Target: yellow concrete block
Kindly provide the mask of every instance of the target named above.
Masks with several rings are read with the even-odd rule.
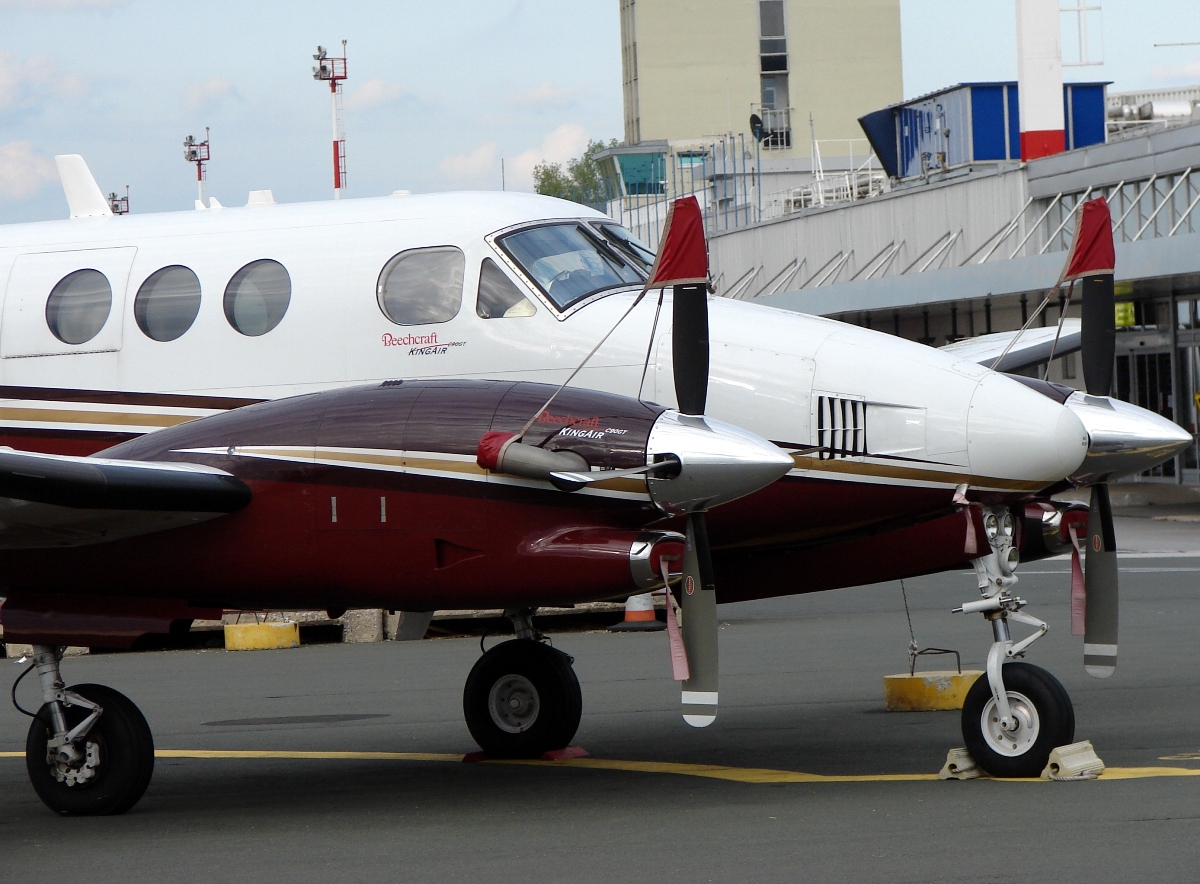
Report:
[[[224,641],[226,650],[248,650],[294,648],[299,646],[299,636],[298,625],[294,622],[265,622],[263,623],[230,624],[224,625]]]
[[[938,671],[918,672],[912,676],[907,673],[883,676],[885,707],[891,711],[928,711],[961,709],[968,691],[982,672],[977,670],[964,670],[960,673],[956,671]]]

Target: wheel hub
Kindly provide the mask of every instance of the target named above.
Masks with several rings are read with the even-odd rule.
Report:
[[[85,746],[85,751],[81,759],[75,763],[68,761],[62,757],[53,749],[47,749],[47,761],[54,779],[71,787],[89,782],[95,777],[101,762],[101,754],[99,744],[89,740]]]
[[[1040,720],[1034,704],[1023,694],[1008,690],[1007,695],[1010,708],[1011,720],[1010,728],[1006,729],[1002,726],[1000,712],[995,697],[991,698],[984,707],[981,718],[982,733],[989,747],[999,754],[1010,757],[1020,756],[1029,750],[1037,740],[1040,730]]]
[[[533,683],[523,676],[516,674],[509,674],[498,679],[489,692],[488,708],[492,719],[496,726],[506,732],[516,734],[525,732],[534,724],[538,716],[540,705],[538,692]]]

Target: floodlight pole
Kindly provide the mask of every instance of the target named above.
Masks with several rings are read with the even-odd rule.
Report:
[[[187,136],[183,143],[185,161],[195,163],[197,172],[198,198],[198,205],[203,206],[207,205],[205,198],[206,164],[210,158],[210,129],[206,127],[204,141],[198,141],[191,135]]]
[[[343,56],[339,58],[328,57],[326,49],[320,45],[313,59],[319,63],[313,67],[313,76],[315,80],[328,82],[331,90],[332,120],[332,144],[334,199],[340,199],[346,182],[345,136],[343,118],[343,102],[342,83],[347,78],[346,61],[346,40],[342,39]]]

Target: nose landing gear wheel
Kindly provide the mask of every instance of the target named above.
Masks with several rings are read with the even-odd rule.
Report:
[[[53,811],[64,816],[121,814],[133,807],[144,793],[151,779],[154,763],[154,746],[151,731],[140,711],[128,698],[113,689],[100,685],[85,684],[72,687],[68,690],[102,706],[103,712],[77,746],[79,759],[71,762],[60,760],[47,747],[55,731],[49,705],[43,706],[31,724],[26,743],[26,763],[31,784],[41,800]],[[68,727],[75,727],[89,714],[75,705],[64,709]]]
[[[966,748],[979,766],[993,776],[1022,778],[1037,777],[1044,769],[1052,749],[1073,742],[1075,726],[1073,706],[1065,689],[1050,672],[1027,663],[1013,662],[1003,665],[1003,678],[1014,724],[1009,730],[1002,727],[999,712],[986,675],[976,680],[963,703],[962,730]]]
[[[488,651],[477,661],[467,679],[463,698],[464,716],[472,736],[486,753],[495,757],[536,758],[546,752],[566,747],[575,734],[581,717],[582,700],[579,684],[567,655],[537,641],[519,639],[504,642]]]

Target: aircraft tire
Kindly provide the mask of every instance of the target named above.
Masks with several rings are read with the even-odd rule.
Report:
[[[571,665],[572,657],[537,641],[518,639],[504,642],[486,652],[476,663],[468,676],[463,695],[464,716],[471,735],[487,755],[500,758],[536,758],[549,751],[565,748],[574,736],[581,718],[582,698],[579,683]]]
[[[996,706],[986,674],[977,679],[965,698],[962,713],[962,731],[966,747],[978,766],[991,775],[998,777],[1031,778],[1040,776],[1053,749],[1074,742],[1075,718],[1072,703],[1064,687],[1050,672],[1028,663],[1011,661],[1003,666],[1003,678],[1011,707],[1021,726],[1009,735],[999,728]]]
[[[72,784],[59,775],[47,758],[47,745],[54,732],[49,706],[43,706],[31,724],[26,743],[26,762],[31,784],[41,800],[55,813],[65,816],[114,815],[126,812],[140,800],[150,782],[154,766],[154,746],[152,733],[144,717],[135,704],[116,690],[102,685],[82,684],[68,689],[102,706],[103,712],[83,740],[82,748],[91,754],[94,765]],[[76,725],[89,714],[85,709],[70,707],[65,710],[69,727]]]

